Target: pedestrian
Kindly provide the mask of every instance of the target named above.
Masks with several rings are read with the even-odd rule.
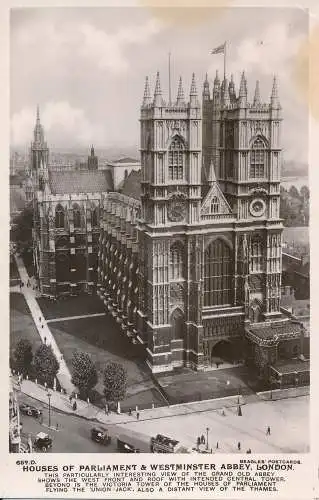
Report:
[[[268,425],[266,435],[270,435],[271,433],[270,425],[269,427]]]
[[[201,443],[201,439],[198,435],[197,440],[197,446],[199,447]]]
[[[138,419],[139,421],[139,415],[140,415],[138,411],[136,414],[137,421]]]
[[[133,409],[129,408],[129,416],[132,416],[132,410]]]
[[[223,408],[222,412],[222,416],[226,416],[225,411]]]
[[[76,411],[77,410],[77,406],[76,401],[74,401],[73,406],[73,410]]]
[[[41,317],[39,317],[39,322],[41,322]]]
[[[219,448],[219,444],[217,440],[216,447],[217,450]]]
[[[238,447],[238,451],[242,450],[241,449],[241,444],[239,441],[237,447]]]
[[[43,323],[41,327],[43,330],[44,326]]]
[[[201,439],[201,443],[204,444],[205,444],[205,437],[202,433]]]
[[[71,402],[72,404],[72,398],[73,400],[72,395],[72,393],[69,397],[70,404]]]

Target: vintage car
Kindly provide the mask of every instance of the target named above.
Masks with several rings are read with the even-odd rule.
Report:
[[[48,434],[41,432],[37,434],[33,444],[34,450],[40,450],[44,452],[45,452],[52,448],[52,439]]]
[[[21,413],[22,413],[29,416],[33,416],[38,418],[42,415],[42,411],[35,407],[27,404],[21,404],[19,407]]]
[[[105,445],[107,445],[111,443],[111,437],[108,432],[108,430],[101,427],[95,427],[91,429],[91,439],[96,442]]]

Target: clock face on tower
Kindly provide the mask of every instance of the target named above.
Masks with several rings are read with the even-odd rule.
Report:
[[[259,217],[263,215],[265,211],[266,207],[264,200],[260,199],[255,199],[250,203],[250,207],[249,207],[251,215],[257,217]]]
[[[186,215],[186,211],[187,207],[185,197],[181,194],[173,194],[169,200],[168,209],[168,217],[170,221],[174,222],[178,222],[182,221],[185,217]]]

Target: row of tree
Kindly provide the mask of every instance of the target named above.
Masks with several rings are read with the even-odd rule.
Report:
[[[32,378],[37,378],[39,382],[53,388],[54,381],[59,370],[59,363],[50,345],[42,344],[33,355],[32,346],[28,339],[21,338],[16,344],[11,361],[11,367],[24,376],[28,376]],[[98,382],[98,374],[96,366],[89,354],[81,351],[75,351],[72,360],[72,382],[77,388],[82,399],[87,399]],[[105,367],[103,375],[104,377],[104,395],[107,402],[112,402],[116,403],[123,400],[126,394],[127,380],[127,373],[125,369],[121,364],[114,362],[109,362]]]
[[[295,186],[291,186],[289,190],[284,189],[286,188],[281,187],[280,216],[284,221],[284,225],[287,227],[308,226],[309,222],[309,197],[310,195],[308,186],[302,186],[299,192]]]

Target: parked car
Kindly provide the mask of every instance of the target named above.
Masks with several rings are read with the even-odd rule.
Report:
[[[36,435],[36,437],[33,446],[35,450],[40,450],[44,452],[52,448],[52,439],[48,434],[41,432]]]
[[[19,406],[21,413],[22,413],[29,416],[39,417],[42,415],[42,411],[35,407],[27,404],[22,404]]]
[[[91,439],[96,442],[105,445],[107,445],[111,443],[111,437],[108,432],[108,430],[101,427],[95,427],[91,429]]]

